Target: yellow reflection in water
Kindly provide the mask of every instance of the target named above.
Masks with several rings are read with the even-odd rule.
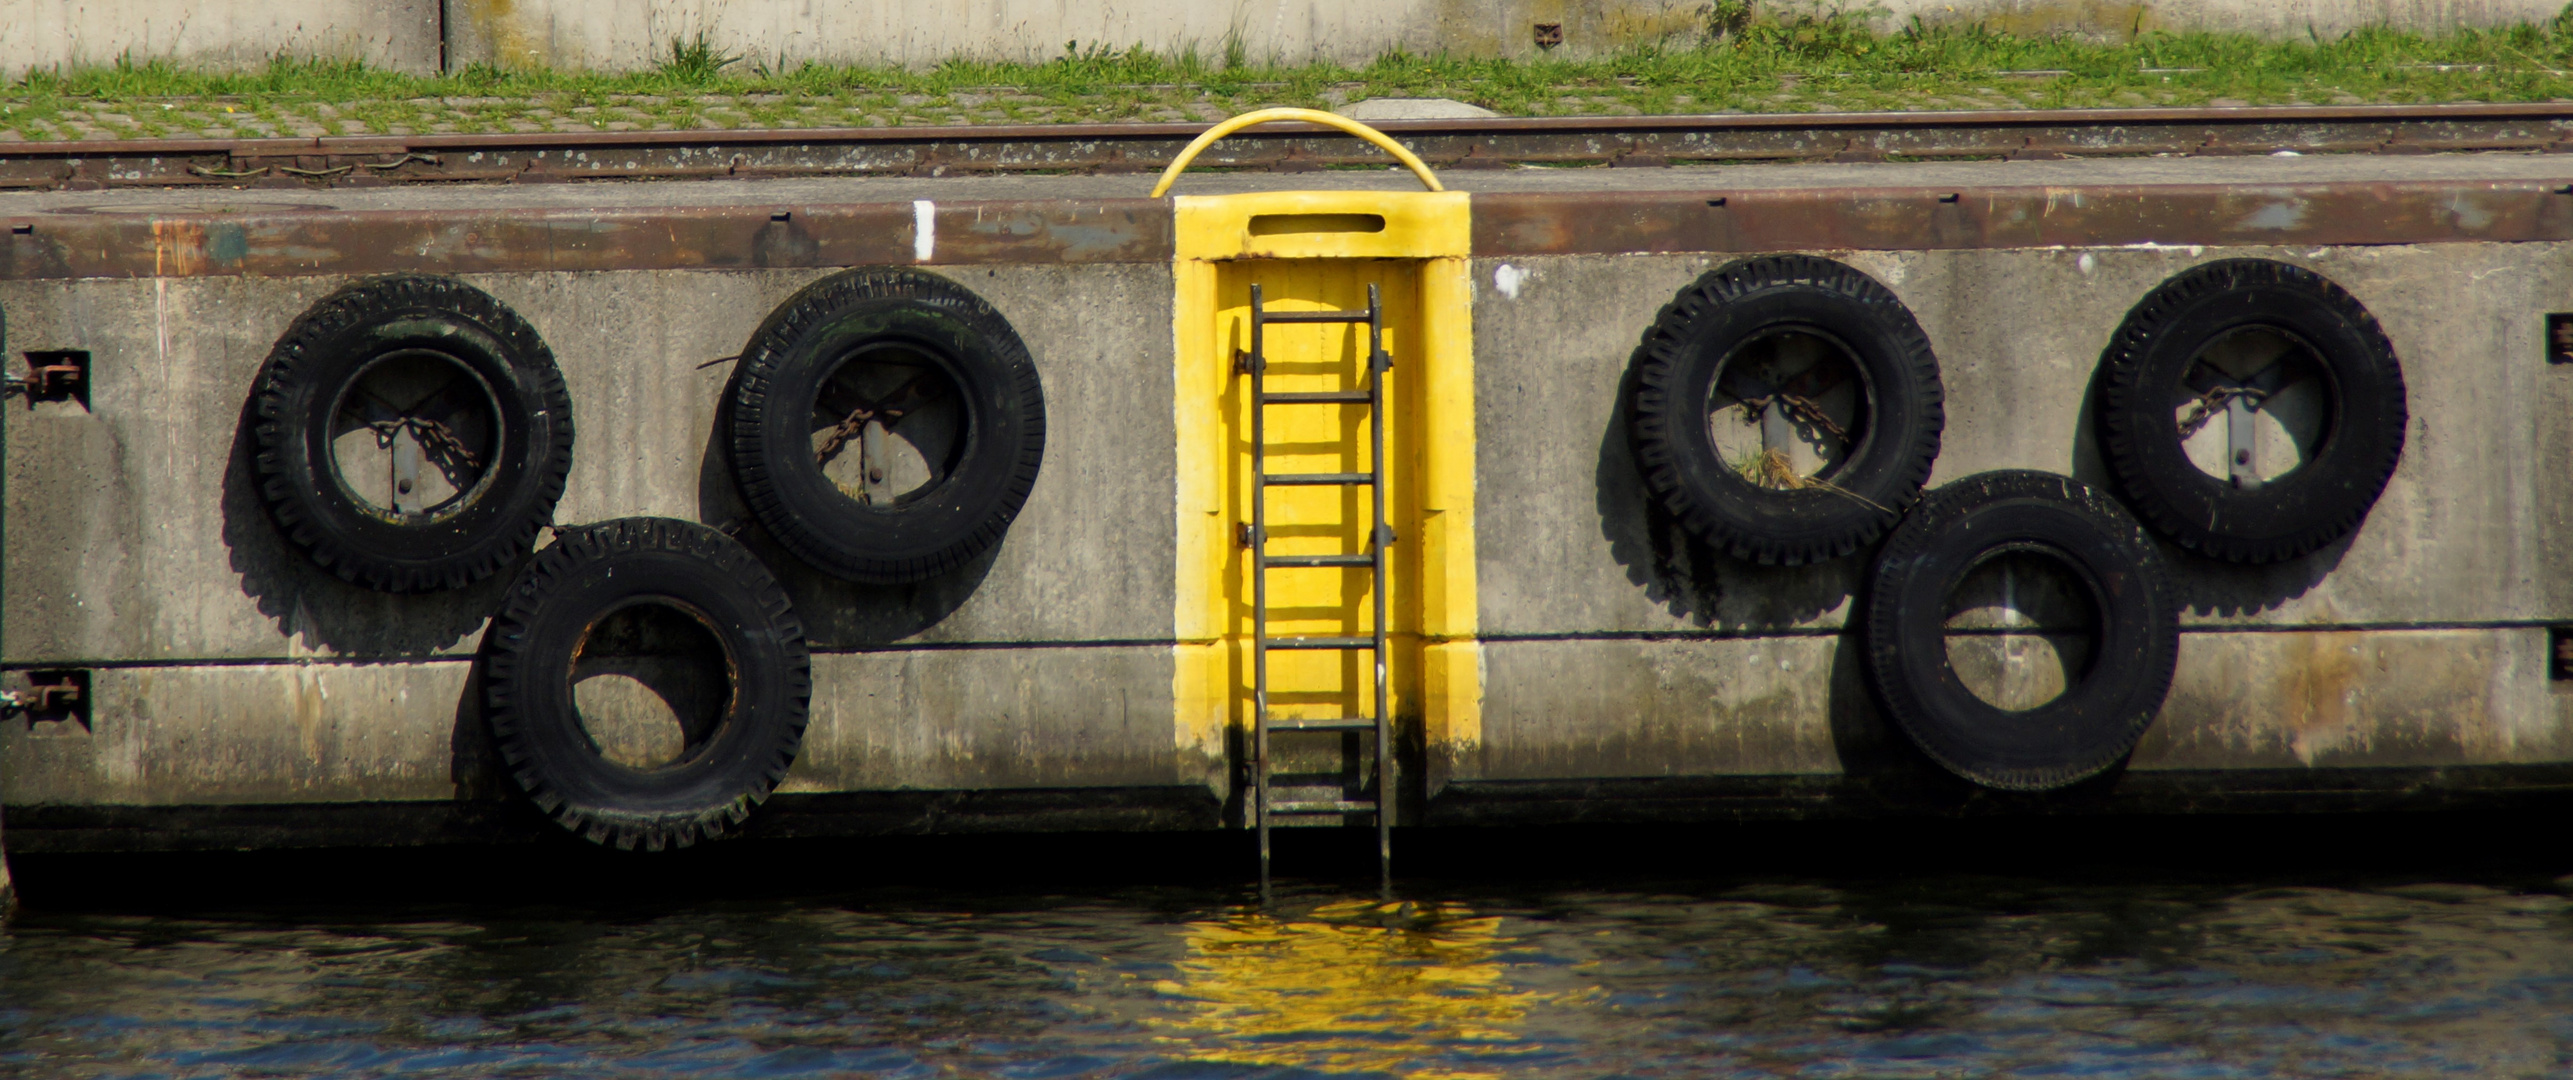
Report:
[[[1425,1077],[1497,1077],[1498,1069],[1417,1066],[1418,1059],[1434,1053],[1473,1053],[1472,1042],[1512,1043],[1518,1037],[1517,1024],[1531,1008],[1554,995],[1510,987],[1496,958],[1509,944],[1499,934],[1500,918],[1481,918],[1459,905],[1436,904],[1405,911],[1393,906],[1354,901],[1320,907],[1307,916],[1287,920],[1257,913],[1186,926],[1189,959],[1181,963],[1182,978],[1160,984],[1160,991],[1188,1002],[1187,1015],[1165,1023],[1174,1030],[1161,1041],[1185,1046],[1193,1059],[1338,1071],[1379,1070],[1411,1065],[1410,1075]]]

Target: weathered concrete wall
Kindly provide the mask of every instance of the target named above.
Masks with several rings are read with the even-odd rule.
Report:
[[[2381,319],[2404,365],[2413,421],[2401,466],[2360,531],[2310,557],[2266,569],[2239,569],[2171,553],[2187,605],[2181,667],[2167,707],[2134,760],[2137,769],[2524,762],[2573,756],[2573,712],[2546,680],[2543,621],[2573,618],[2573,597],[2543,569],[2568,555],[2549,527],[2573,509],[2573,488],[2543,461],[2564,446],[2573,372],[2540,361],[2541,314],[2573,288],[2559,245],[2452,245],[2304,250],[2159,248],[1839,254],[1885,283],[1915,311],[1941,359],[1948,423],[1932,484],[1995,468],[2034,468],[2107,483],[2087,405],[2101,350],[2130,307],[2163,280],[2200,261],[2252,255],[2310,266],[2348,288]],[[1659,307],[1712,263],[1701,256],[1611,256],[1479,261],[1477,315],[1479,568],[1488,671],[1483,746],[1459,779],[1837,771],[1875,723],[1850,653],[1828,634],[1845,625],[1864,565],[1858,559],[1802,569],[1750,567],[1699,545],[1647,499],[1627,446],[1618,382]]]
[[[2101,349],[2132,305],[2162,281],[2208,259],[2253,255],[2310,266],[2348,288],[2381,319],[2405,365],[2412,420],[2402,467],[2360,531],[2313,556],[2263,571],[2223,568],[2173,553],[2187,609],[2178,683],[2133,763],[2138,770],[2480,765],[2573,761],[2573,698],[2546,674],[2546,624],[2573,620],[2573,502],[2573,471],[2547,467],[2573,445],[2573,367],[2542,362],[2542,316],[2573,294],[2573,244],[2201,248],[2161,246],[1840,253],[1912,307],[1942,360],[1949,426],[1933,482],[2011,466],[2105,480],[2088,409]],[[294,316],[343,282],[334,276],[0,281],[10,349],[89,348],[97,359],[90,408],[52,403],[9,414],[6,657],[95,670],[94,724],[0,724],[0,802],[131,805],[438,800],[506,794],[489,758],[468,664],[500,586],[393,599],[341,585],[281,541],[251,487],[242,409],[260,362]],[[1708,552],[1648,506],[1628,450],[1619,383],[1660,305],[1715,261],[1698,255],[1607,255],[1476,260],[1477,551],[1485,684],[1480,742],[1454,764],[1457,779],[1825,775],[1874,769],[1899,742],[1869,705],[1844,629],[1863,560],[1795,570],[1746,566]],[[1187,779],[1171,719],[1175,484],[1170,271],[1162,264],[945,266],[1014,321],[1044,372],[1050,431],[1043,476],[1005,544],[958,576],[910,589],[869,589],[827,581],[765,545],[817,645],[814,725],[787,791],[1168,785]],[[643,270],[469,275],[547,337],[570,382],[580,436],[560,522],[656,513],[722,524],[743,517],[714,446],[725,365],[760,320],[821,270]]]
[[[0,0],[0,77],[54,67],[107,64],[124,55],[216,68],[255,66],[276,55],[359,59],[394,70],[422,73],[480,63],[624,70],[651,67],[676,43],[704,39],[722,54],[785,67],[807,62],[927,65],[954,58],[1041,61],[1074,49],[1146,48],[1220,58],[1235,48],[1252,60],[1364,62],[1390,51],[1488,56],[1592,56],[1638,46],[1702,42],[1712,27],[1710,0],[1265,0],[1227,4],[1156,0],[1127,4],[1067,4],[1046,0],[747,0],[390,0],[384,3],[319,0],[254,3],[243,0]],[[2562,6],[2550,0],[1883,0],[1834,6],[1870,11],[1881,30],[1928,24],[1975,24],[2010,32],[2124,38],[2144,31],[2223,30],[2280,38],[2333,37],[2371,25],[2429,33],[2545,21]],[[1539,25],[1559,27],[1561,45],[1538,46]],[[1782,11],[1813,9],[1805,0],[1776,0],[1763,6]]]
[[[164,59],[189,67],[238,68],[260,66],[279,54],[303,58],[357,59],[385,69],[425,74],[439,70],[442,50],[440,0],[0,0],[0,77],[14,78],[29,70],[112,64],[125,55],[137,61]]]
[[[2553,18],[2564,5],[2556,0],[1875,0],[1849,8],[1875,8],[1875,25],[1889,31],[1912,25],[1977,25],[1997,31],[2026,35],[2072,34],[2115,40],[2126,40],[2141,33],[2204,30],[2247,33],[2273,39],[2336,38],[2357,29],[2378,27],[2423,33],[2541,23]]]
[[[1696,44],[1713,32],[1713,3],[1703,0],[1275,0],[1218,5],[1169,0],[1117,5],[1069,5],[1043,0],[970,0],[964,3],[926,3],[921,0],[824,0],[818,3],[725,3],[720,0],[447,0],[450,66],[482,62],[514,66],[562,65],[622,69],[645,67],[669,55],[672,42],[703,38],[726,55],[787,67],[808,61],[924,65],[955,57],[1039,62],[1074,48],[1144,47],[1220,58],[1235,46],[1252,60],[1364,62],[1389,51],[1511,57],[1586,57],[1647,45]],[[2219,30],[2278,38],[2335,37],[2366,26],[2428,33],[2546,21],[2563,5],[2553,0],[1893,0],[1882,3],[1814,3],[1807,0],[1764,0],[1760,7],[1779,13],[1842,9],[1872,12],[1877,27],[1891,32],[1913,24],[1976,24],[2025,35],[2067,33],[2118,39],[2149,31]],[[1559,29],[1560,44],[1542,48],[1536,41],[1540,24]]]
[[[1533,55],[1536,23],[1561,26],[1565,55],[1586,55],[1670,39],[1701,40],[1707,29],[1705,0],[1261,0],[1229,4],[1160,0],[1123,4],[1067,4],[1049,0],[821,0],[817,2],[728,3],[706,0],[447,0],[450,66],[479,62],[518,66],[565,65],[617,69],[644,68],[668,56],[672,42],[704,38],[723,54],[775,65],[820,62],[925,65],[956,57],[1042,62],[1075,49],[1119,49],[1139,45],[1170,55],[1190,50],[1216,60],[1233,48],[1252,60],[1364,62],[1389,51],[1483,55]]]
[[[282,540],[257,497],[243,410],[260,364],[293,318],[344,278],[0,283],[11,348],[88,348],[96,359],[92,409],[52,402],[10,418],[8,616],[0,651],[16,662],[142,661],[97,675],[94,731],[63,723],[0,727],[0,797],[9,802],[218,803],[444,798],[488,788],[479,717],[464,682],[505,578],[452,592],[394,598],[341,583]],[[1173,619],[1170,336],[1132,328],[1170,325],[1167,267],[959,267],[952,276],[996,305],[1026,339],[1045,377],[1049,446],[1038,484],[1004,544],[959,574],[914,588],[868,588],[830,580],[746,534],[787,586],[816,649],[817,711],[790,789],[1174,783],[1168,647]],[[525,316],[554,350],[575,402],[574,468],[554,520],[568,524],[654,514],[718,524],[748,519],[717,450],[716,410],[729,366],[760,320],[820,272],[502,274],[468,278]]]

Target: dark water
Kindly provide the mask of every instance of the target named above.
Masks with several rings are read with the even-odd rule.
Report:
[[[2273,1077],[2558,1076],[2573,1072],[2573,904],[2540,875],[2204,872],[2168,865],[2135,873],[1700,873],[1589,881],[1407,882],[1392,904],[1363,887],[1289,886],[1266,912],[1230,884],[860,888],[813,895],[550,907],[377,898],[254,906],[249,914],[35,909],[0,935],[0,1074],[53,1077],[1266,1077],[1368,1075],[1435,1077]]]

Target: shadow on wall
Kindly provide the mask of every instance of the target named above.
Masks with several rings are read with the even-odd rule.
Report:
[[[778,578],[804,627],[810,647],[837,648],[895,643],[919,634],[942,622],[974,594],[1007,544],[1007,537],[954,572],[924,581],[892,586],[865,585],[844,581],[814,569],[782,546],[760,525],[736,486],[727,448],[732,398],[728,388],[704,443],[698,482],[698,521],[736,536]]]
[[[481,629],[516,574],[516,566],[467,588],[398,595],[380,592],[343,581],[314,562],[279,531],[262,500],[256,463],[255,390],[242,408],[224,471],[221,496],[222,536],[232,569],[240,575],[242,590],[287,638],[303,638],[305,647],[343,657],[362,658],[418,657],[453,647]]]
[[[1693,535],[1644,486],[1629,435],[1635,372],[1643,347],[1641,343],[1621,379],[1615,405],[1599,443],[1594,489],[1602,533],[1630,581],[1675,617],[1705,628],[1733,630],[1782,629],[1799,626],[1847,604],[1858,586],[1867,554],[1804,567],[1764,567],[1732,558]]]

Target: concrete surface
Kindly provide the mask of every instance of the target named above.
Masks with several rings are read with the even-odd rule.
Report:
[[[0,78],[14,79],[33,69],[111,65],[127,55],[136,61],[166,60],[186,68],[236,69],[261,67],[280,54],[301,58],[361,60],[374,67],[415,74],[433,74],[441,69],[441,0],[0,0]]]
[[[342,584],[281,540],[254,491],[243,408],[266,351],[295,315],[343,282],[319,276],[271,282],[0,283],[13,346],[87,347],[102,359],[91,413],[63,402],[11,417],[7,436],[29,463],[8,487],[12,533],[53,539],[9,545],[5,654],[13,660],[149,659],[99,682],[98,726],[11,724],[0,736],[0,789],[8,802],[257,802],[450,797],[476,780],[450,773],[450,744],[480,727],[461,682],[504,579],[449,593],[393,598]],[[955,577],[905,589],[850,586],[808,570],[751,530],[744,536],[779,573],[807,626],[822,677],[882,683],[874,651],[907,643],[950,649],[918,662],[978,689],[960,699],[905,681],[901,695],[922,733],[986,714],[993,684],[1023,686],[1025,730],[993,744],[986,726],[912,743],[913,757],[838,764],[834,748],[892,741],[893,713],[818,709],[813,746],[797,782],[836,787],[1011,775],[1035,785],[1122,782],[1158,763],[1167,784],[1172,756],[1167,648],[1130,648],[1101,668],[1095,643],[1168,641],[1171,631],[1171,387],[1166,330],[1134,349],[1132,326],[1169,326],[1167,267],[960,270],[957,277],[1013,320],[1044,372],[1050,434],[1040,481],[1006,541]],[[720,523],[747,519],[717,452],[716,407],[735,355],[764,316],[818,274],[488,275],[469,279],[527,317],[553,348],[576,402],[574,468],[555,520],[570,523],[649,513]],[[1048,642],[1061,659],[1048,668],[994,643]],[[1033,751],[1073,742],[1089,749],[1076,762]]]
[[[2311,267],[2350,290],[2380,319],[2404,364],[2412,421],[2402,465],[2358,533],[2303,560],[2254,571],[2173,554],[2190,628],[2177,687],[2135,767],[2219,767],[2286,756],[2305,764],[2538,761],[2573,753],[2573,719],[2543,677],[2544,632],[2526,627],[2573,616],[2566,589],[2542,569],[2564,554],[2548,526],[2573,510],[2573,485],[2539,464],[2565,426],[2554,417],[2573,372],[2541,361],[2542,317],[2573,287],[2560,244],[2442,245],[2299,250],[2186,248],[1836,254],[1890,287],[1915,313],[1941,359],[1948,422],[1932,485],[1993,468],[2034,468],[2106,483],[2087,403],[2101,350],[2136,300],[2189,265],[2225,257],[2266,257]],[[1516,642],[1491,645],[1482,779],[1560,778],[1620,767],[1788,773],[1811,769],[1864,694],[1836,702],[1816,689],[1771,696],[1768,670],[1739,682],[1740,655],[1800,647],[1830,652],[1828,639],[1778,638],[1843,628],[1863,566],[1855,561],[1798,569],[1756,568],[1696,544],[1647,498],[1627,447],[1618,382],[1660,306],[1714,262],[1702,256],[1610,256],[1477,261],[1478,475],[1514,478],[1479,496],[1483,631]],[[2253,624],[2315,633],[2229,633]],[[1740,720],[1745,701],[1760,701],[1758,725]]]
[[[2543,360],[2544,315],[2573,306],[2573,243],[2453,243],[2302,248],[2125,247],[1829,252],[1882,281],[1915,312],[1941,360],[1949,420],[1933,483],[2006,466],[2104,479],[2087,404],[2103,346],[2132,305],[2159,283],[2205,260],[2253,255],[2309,266],[2348,289],[2379,318],[2404,363],[2412,421],[2402,466],[2360,531],[2308,558],[2258,571],[2173,556],[2187,627],[2174,691],[2130,766],[2138,772],[2478,767],[2573,761],[2573,698],[2547,676],[2548,625],[2573,624],[2573,473],[2545,466],[2573,448],[2573,369]],[[258,805],[507,798],[482,727],[468,661],[501,585],[397,599],[344,587],[283,544],[249,486],[242,412],[254,373],[291,319],[343,280],[314,275],[0,281],[10,349],[90,348],[98,361],[91,405],[44,404],[8,417],[5,656],[14,664],[57,662],[97,673],[93,723],[0,724],[0,803],[16,806]],[[1917,766],[1869,702],[1844,630],[1864,563],[1767,570],[1717,557],[1649,506],[1627,449],[1619,383],[1656,311],[1714,261],[1701,254],[1475,259],[1477,541],[1484,685],[1482,737],[1455,759],[1457,780],[1871,776]],[[909,589],[866,589],[826,581],[746,531],[788,588],[817,648],[814,720],[788,792],[1152,787],[1183,783],[1171,713],[1175,510],[1171,270],[1161,264],[945,267],[1017,326],[1045,377],[1050,436],[1040,481],[1004,544],[960,575]],[[528,319],[556,352],[573,393],[579,438],[560,522],[658,513],[720,524],[743,517],[715,448],[726,358],[817,269],[468,274]],[[1474,185],[1890,184],[1916,177],[2271,179],[2555,176],[2551,158],[2484,157],[2017,163],[1461,174]],[[674,204],[975,193],[1081,192],[1143,183],[1132,176],[317,191],[311,202],[342,206]],[[0,211],[82,196],[14,195]],[[153,206],[203,193],[107,196]],[[1282,178],[1205,176],[1209,190]]]
[[[1444,98],[1368,98],[1333,111],[1350,118],[1365,121],[1479,118],[1494,117],[1500,114],[1488,109]]]

